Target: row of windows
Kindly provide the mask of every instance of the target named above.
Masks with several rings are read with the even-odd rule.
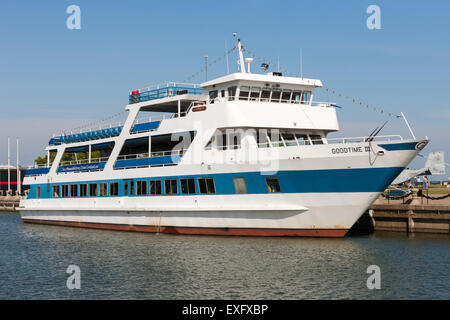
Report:
[[[146,195],[162,195],[162,185],[164,182],[164,194],[171,195],[179,194],[179,189],[182,194],[197,194],[197,186],[194,178],[183,178],[179,180],[180,186],[180,190],[178,187],[178,179],[154,180],[124,180],[124,196],[135,195],[141,196]],[[98,183],[62,185],[54,185],[52,189],[52,198],[77,197],[96,197],[119,196],[119,182],[111,182],[109,183]],[[216,194],[214,178],[197,178],[199,194]],[[244,177],[234,177],[233,181],[236,193],[248,193],[246,183]],[[272,193],[281,192],[281,190],[278,178],[272,177],[267,177],[266,182],[268,191]],[[36,197],[41,198],[41,187],[37,186]]]
[[[307,91],[286,89],[266,87],[259,87],[241,86],[239,89],[239,100],[269,101],[272,102],[294,103],[298,103],[309,104],[311,97],[311,91]],[[213,90],[209,92],[209,96],[212,104],[215,98],[220,97],[225,97],[225,90],[217,91],[219,90]],[[228,88],[228,96],[229,100],[233,100],[235,98],[237,87],[233,86]]]
[[[60,185],[53,185],[52,195],[54,198],[63,197],[94,197],[119,196],[119,182],[111,182],[109,183],[96,183],[82,184]],[[124,180],[124,196],[133,195],[162,195],[162,183],[164,183],[164,193],[168,195],[179,194],[178,179],[167,179],[165,180],[136,180]],[[198,178],[199,194],[215,194],[216,192],[213,178]],[[194,177],[193,178],[180,179],[181,194],[197,194],[196,186]],[[37,188],[37,197],[40,198],[41,194],[40,185]]]

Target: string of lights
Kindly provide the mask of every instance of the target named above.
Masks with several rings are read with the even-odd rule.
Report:
[[[398,118],[402,116],[400,116],[384,110],[378,107],[373,106],[360,100],[359,99],[348,96],[330,88],[324,87],[324,88],[327,92],[343,98],[359,105],[364,106],[368,109],[379,112],[390,117],[394,117]],[[242,49],[245,51],[251,56],[256,59],[264,63],[268,63],[269,65],[273,65],[271,61],[258,56],[247,49]],[[286,69],[279,66],[278,65],[279,70],[283,72],[285,74],[289,76],[299,77],[298,76],[298,75]],[[309,80],[307,79],[303,79],[307,81]]]

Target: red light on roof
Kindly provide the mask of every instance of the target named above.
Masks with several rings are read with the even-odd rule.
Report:
[[[132,95],[139,94],[139,90],[133,90],[131,93]]]

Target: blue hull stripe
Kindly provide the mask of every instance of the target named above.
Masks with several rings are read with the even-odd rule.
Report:
[[[233,179],[235,177],[244,177],[247,188],[249,194],[265,194],[269,193],[265,179],[268,177],[278,177],[282,193],[336,193],[371,192],[382,192],[400,173],[405,168],[399,167],[382,168],[347,169],[325,170],[310,170],[288,171],[280,171],[273,175],[263,175],[259,172],[233,173],[228,173],[205,175],[150,177],[136,178],[131,180],[137,181],[142,180],[153,180],[178,179],[178,190],[181,178],[192,178],[213,177],[217,195],[229,195],[236,194]],[[124,180],[109,180],[89,181],[83,183],[119,182],[119,196],[124,196]],[[41,198],[50,198],[53,184],[41,184]],[[36,185],[31,185],[30,191],[28,199],[36,198]],[[199,194],[198,182],[196,179],[196,194]],[[162,195],[164,195],[164,181],[162,184]],[[71,183],[62,183],[63,184],[78,184],[84,182]]]
[[[377,144],[381,147],[388,151],[408,150],[415,150],[416,148],[417,142],[409,142],[407,143],[388,144]]]

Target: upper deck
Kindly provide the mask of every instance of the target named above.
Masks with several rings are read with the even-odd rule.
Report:
[[[162,84],[135,90],[132,90],[129,94],[129,104],[131,104],[174,96],[178,95],[189,94],[201,94],[203,90],[198,84],[178,83],[172,82],[170,83]]]

